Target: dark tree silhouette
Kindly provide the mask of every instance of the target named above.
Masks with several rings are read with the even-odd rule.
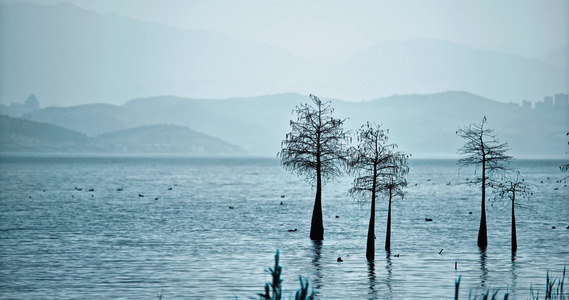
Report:
[[[358,146],[350,148],[348,163],[348,172],[356,176],[353,187],[348,192],[355,196],[367,197],[371,196],[371,210],[367,241],[366,256],[369,261],[373,261],[375,254],[375,221],[376,199],[378,193],[385,194],[388,198],[389,204],[386,237],[385,250],[390,252],[391,233],[391,207],[393,196],[403,196],[402,188],[406,186],[407,182],[405,178],[409,171],[408,163],[407,162],[410,155],[400,152],[396,152],[397,144],[388,144],[388,130],[381,129],[380,125],[373,125],[368,122],[357,131],[357,136]]]
[[[511,230],[511,241],[512,253],[516,252],[517,248],[517,240],[515,218],[515,207],[521,205],[515,201],[520,199],[518,198],[528,198],[533,195],[532,190],[532,185],[526,182],[518,170],[515,180],[511,176],[507,179],[505,179],[497,184],[492,184],[492,187],[494,190],[495,199],[508,199],[511,203],[512,208],[511,213],[512,213]]]
[[[305,175],[308,182],[316,186],[316,194],[311,224],[310,239],[315,240],[323,240],[324,233],[321,197],[323,183],[343,173],[339,164],[345,160],[345,147],[349,140],[349,133],[343,130],[345,120],[332,118],[333,110],[330,105],[330,101],[324,102],[314,95],[309,95],[314,105],[304,104],[297,106],[293,112],[297,114],[297,121],[290,121],[291,131],[281,143],[281,150],[277,155],[281,160],[281,165],[287,170],[295,172],[300,175]]]
[[[567,164],[560,166],[560,168],[561,172],[565,173],[569,172],[569,164]],[[569,136],[569,132],[568,131],[566,135]],[[569,153],[569,152],[566,152],[566,154]],[[568,177],[563,178],[565,179]],[[569,142],[568,143],[569,145]]]
[[[469,183],[473,184],[480,185],[482,194],[481,209],[481,219],[477,246],[483,249],[487,247],[487,232],[485,206],[486,196],[486,187],[491,185],[493,180],[501,175],[503,176],[508,169],[508,165],[513,157],[505,154],[509,149],[507,143],[500,143],[493,134],[493,130],[489,129],[484,129],[484,125],[487,121],[485,116],[480,124],[473,123],[467,127],[461,128],[455,133],[459,136],[466,140],[464,145],[456,152],[464,157],[457,162],[460,167],[475,166],[475,174],[480,169],[480,175],[474,180]]]

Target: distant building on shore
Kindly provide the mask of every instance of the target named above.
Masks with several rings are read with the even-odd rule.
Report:
[[[0,104],[0,114],[8,115],[14,117],[19,117],[23,115],[32,111],[38,110],[40,106],[39,102],[34,94],[31,94],[23,104],[16,103],[12,103],[9,105]]]
[[[523,100],[522,105],[523,108],[526,109],[532,109],[532,103],[531,101]]]
[[[555,99],[553,96],[545,96],[543,101],[541,102],[536,102],[535,105],[535,110],[544,111],[555,109],[565,109],[569,107],[569,95],[560,93],[555,95]],[[522,106],[526,107],[525,100],[524,101],[522,105]],[[531,103],[530,101],[529,105],[531,108]]]

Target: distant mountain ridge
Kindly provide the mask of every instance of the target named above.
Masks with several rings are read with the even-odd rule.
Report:
[[[282,49],[265,44],[241,40],[209,31],[184,29],[131,19],[114,14],[100,14],[65,2],[57,5],[36,5],[23,3],[2,5],[0,11],[0,41],[2,45],[0,81],[0,101],[13,101],[32,91],[44,99],[58,100],[60,104],[104,102],[110,102],[114,99],[134,98],[150,94],[163,94],[168,93],[185,94],[189,91],[194,94],[206,94],[214,97],[247,94],[253,90],[262,93],[271,92],[280,77],[286,76],[298,63],[294,57]]]
[[[217,138],[202,134],[185,127],[174,125],[151,125],[115,131],[93,137],[89,137],[82,133],[54,125],[0,115],[0,152],[49,153],[169,153],[196,155],[242,155],[246,152],[239,146],[232,145]]]
[[[336,67],[331,71],[336,79],[337,87],[346,95],[363,95],[365,99],[370,99],[377,95],[410,93],[430,94],[448,90],[458,90],[470,92],[503,102],[519,102],[524,99],[535,101],[552,92],[569,92],[569,68],[563,68],[556,64],[550,64],[543,61],[504,53],[480,50],[442,40],[417,39],[396,43],[390,42],[380,43],[362,51]],[[558,60],[562,58],[556,57],[550,60]]]
[[[0,103],[23,101],[30,93],[36,93],[43,103],[69,106],[90,103],[120,103],[121,99],[130,99],[151,95],[179,95],[189,98],[222,98],[292,92],[306,94],[312,93],[354,101],[367,100],[394,94],[429,94],[452,90],[461,90],[504,102],[535,101],[550,93],[569,93],[569,71],[567,47],[560,48],[538,60],[504,53],[480,50],[442,40],[421,39],[399,42],[384,42],[365,49],[338,65],[321,65],[299,59],[280,48],[261,43],[247,41],[204,30],[189,30],[136,20],[113,14],[101,14],[66,3],[55,5],[18,4],[1,5],[0,13],[0,68]]]
[[[233,155],[240,154],[245,154],[245,152],[241,147],[232,145],[216,138],[199,133],[182,126],[160,124],[162,125],[149,125],[102,134],[96,137],[97,141],[105,146],[108,152],[117,153],[186,153],[191,154],[214,155],[229,154]]]
[[[466,92],[452,91],[446,93],[403,95],[397,95],[358,103],[331,99],[336,117],[349,118],[346,123],[347,129],[356,129],[367,121],[379,123],[390,130],[390,140],[398,144],[401,150],[425,156],[452,156],[462,143],[455,133],[458,127],[481,121],[483,116],[487,116],[489,127],[495,129],[500,140],[510,143],[513,154],[528,157],[562,157],[566,153],[564,135],[569,128],[569,108],[541,111],[495,101]],[[297,105],[310,102],[308,96],[297,94],[277,94],[248,98],[210,99],[189,99],[171,96],[166,96],[134,99],[122,105],[104,109],[109,113],[110,123],[118,126],[112,130],[121,130],[141,126],[161,124],[173,124],[191,128],[241,147],[251,155],[274,156],[280,149],[280,142],[290,130],[289,122],[297,117],[291,112]],[[96,135],[105,133],[96,118],[102,110],[91,110],[89,105],[76,107],[41,109],[24,116],[25,119],[57,122],[60,126]],[[75,120],[85,120],[78,124]]]
[[[81,133],[53,125],[9,117],[4,115],[0,115],[0,152],[82,152],[91,151],[95,152],[95,148],[91,145],[88,137]]]

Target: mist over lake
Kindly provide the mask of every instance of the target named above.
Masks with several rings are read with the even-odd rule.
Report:
[[[562,0],[447,1],[305,0],[162,0],[0,0],[0,299],[298,299],[514,299],[567,299],[569,246],[569,2]]]
[[[280,250],[285,293],[296,291],[299,275],[308,278],[321,298],[382,299],[410,299],[419,293],[426,298],[451,298],[458,275],[462,275],[462,296],[470,290],[477,296],[490,287],[510,292],[510,299],[528,299],[530,286],[542,290],[547,269],[559,278],[568,256],[569,230],[567,198],[569,190],[558,169],[562,161],[548,160],[521,160],[514,163],[537,188],[533,197],[524,203],[530,208],[517,210],[519,248],[514,258],[510,251],[510,211],[504,201],[488,205],[489,246],[483,256],[475,244],[480,214],[479,188],[461,184],[475,176],[471,169],[458,171],[455,160],[410,160],[408,195],[393,202],[392,247],[390,257],[381,248],[385,235],[386,201],[378,201],[377,250],[374,270],[369,268],[364,249],[370,202],[357,202],[346,194],[352,180],[343,178],[326,186],[323,193],[325,238],[320,245],[308,239],[311,209],[314,201],[313,191],[302,179],[282,170],[277,159],[225,158],[74,156],[5,156],[0,157],[0,202],[2,206],[0,230],[1,280],[2,297],[13,299],[126,298],[152,298],[163,290],[164,298],[247,298],[259,292],[270,277],[265,270],[272,265],[276,248]]]

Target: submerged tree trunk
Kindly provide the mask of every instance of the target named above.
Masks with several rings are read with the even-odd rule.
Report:
[[[391,214],[392,194],[392,190],[390,187],[389,192],[389,200],[388,211],[387,226],[386,237],[385,250],[389,252],[390,251],[390,247],[391,227]]]
[[[372,196],[371,211],[367,240],[366,257],[369,262],[374,261],[375,251],[375,214],[376,206],[375,191],[372,191]]]
[[[485,159],[483,155],[482,170],[482,195],[481,214],[481,218],[478,239],[478,247],[484,249],[487,247],[487,228],[486,224],[485,201],[485,196],[486,178],[486,174]]]
[[[377,167],[378,166],[374,165],[373,177],[372,186],[372,200],[370,217],[370,221],[368,231],[367,244],[366,253],[366,257],[369,262],[374,261],[375,253],[375,225],[376,203],[376,197],[377,175]]]
[[[516,252],[517,248],[517,238],[516,234],[515,215],[515,209],[514,211],[515,203],[515,192],[512,201],[512,227],[511,232],[512,236],[511,239],[512,253]]]
[[[311,224],[310,239],[313,240],[323,240],[324,231],[323,222],[322,210],[321,193],[322,188],[321,179],[321,175],[320,168],[318,168],[317,173],[317,182],[315,202],[312,218]]]

